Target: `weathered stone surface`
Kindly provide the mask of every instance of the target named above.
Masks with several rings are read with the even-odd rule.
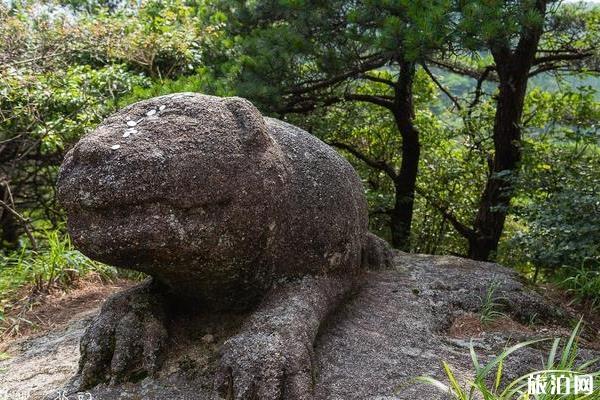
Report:
[[[432,387],[412,383],[411,378],[426,374],[443,378],[441,360],[449,361],[460,380],[473,375],[468,348],[471,338],[478,354],[484,362],[512,343],[528,339],[568,335],[572,318],[578,318],[553,305],[541,296],[522,284],[514,272],[494,264],[475,262],[458,258],[399,254],[396,258],[394,269],[369,272],[362,289],[333,314],[333,318],[324,326],[313,350],[316,399],[341,400],[433,400],[446,398]],[[173,323],[173,338],[165,364],[156,377],[114,386],[100,385],[90,391],[95,400],[139,399],[154,400],[171,399],[175,400],[210,399],[214,375],[217,370],[219,348],[239,330],[240,315],[207,313],[193,318],[183,317]],[[75,319],[68,328],[23,342],[7,351],[14,356],[0,364],[0,388],[10,389],[12,393],[22,393],[34,389],[31,400],[37,400],[49,390],[58,388],[76,368],[77,336],[82,334],[87,319]],[[452,336],[448,330],[455,321],[480,308],[482,297],[493,282],[498,282],[497,296],[509,299],[502,311],[514,320],[534,320],[534,325],[502,325],[482,333],[465,331],[463,336]],[[540,367],[548,354],[549,344],[520,350],[509,357],[503,371],[509,379]],[[580,344],[582,359],[594,359],[599,353],[588,348],[600,348],[598,333],[587,331]],[[213,335],[214,343],[206,343],[200,339],[207,334]]]
[[[122,297],[116,296],[93,322],[82,339],[82,360],[72,388],[85,389],[105,380],[114,383],[155,373],[169,324],[162,316],[169,303],[201,310],[259,309],[241,331],[224,345],[220,354],[218,390],[237,399],[278,399],[284,391],[289,398],[303,399],[312,387],[310,351],[322,323],[361,275],[362,267],[386,264],[392,255],[384,242],[367,233],[367,204],[360,179],[347,161],[324,143],[296,127],[274,119],[264,118],[252,104],[241,98],[223,98],[188,93],[159,97],[134,104],[109,117],[92,133],[81,139],[65,158],[58,180],[58,195],[68,214],[68,228],[77,247],[90,257],[120,267],[142,271],[153,277],[152,289],[138,287]],[[275,337],[282,338],[277,346],[269,342]]]
[[[104,304],[100,313],[92,322],[81,339],[80,345],[82,357],[79,362],[79,371],[73,383],[76,388],[88,388],[102,382],[120,383],[149,375],[153,375],[161,365],[168,334],[165,325],[167,316],[166,303],[160,293],[152,289],[152,279],[147,279],[144,283],[111,296]]]
[[[216,393],[225,399],[249,399],[278,400],[283,398],[291,400],[311,400],[315,382],[313,346],[322,323],[350,292],[354,282],[343,277],[306,276],[299,281],[273,288],[257,310],[248,317],[238,334],[225,341],[221,347],[214,385]]]
[[[365,238],[365,243],[362,258],[362,264],[365,269],[369,270],[388,269],[393,267],[394,257],[394,252],[387,242],[383,239],[372,233],[368,232]]]
[[[77,247],[90,257],[116,266],[143,271],[155,277],[176,293],[213,307],[246,306],[259,297],[276,281],[306,275],[356,271],[360,265],[367,226],[367,209],[361,183],[353,168],[330,147],[300,129],[280,121],[262,117],[252,104],[240,98],[223,98],[187,93],[154,98],[128,106],[107,119],[92,133],[84,137],[68,154],[61,168],[58,184],[59,199],[68,212],[68,228]]]
[[[0,399],[17,399],[38,400],[60,388],[70,379],[77,370],[77,365],[79,357],[79,341],[84,330],[98,310],[93,309],[73,315],[73,320],[66,326],[41,336],[30,338],[13,343],[7,348],[1,350],[10,356],[7,360],[0,360]]]

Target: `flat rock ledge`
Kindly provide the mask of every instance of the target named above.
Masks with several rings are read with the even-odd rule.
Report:
[[[482,263],[450,256],[432,256],[397,253],[393,269],[368,272],[362,289],[358,291],[334,314],[323,328],[316,347],[315,399],[431,400],[448,398],[433,387],[415,383],[413,378],[426,374],[443,379],[441,361],[450,363],[459,379],[468,379],[472,374],[469,346],[471,341],[483,362],[513,343],[534,338],[568,335],[576,316],[556,306],[521,281],[514,271],[492,263]],[[74,399],[129,399],[164,400],[210,399],[211,380],[219,345],[239,327],[244,315],[221,314],[187,317],[175,322],[167,361],[157,377],[117,386],[102,385]],[[78,358],[78,341],[97,308],[75,316],[66,326],[45,334],[13,343],[8,350],[10,358],[0,362],[0,398],[31,399],[56,398],[58,391],[76,371]],[[541,368],[549,349],[544,345],[520,350],[509,357],[504,369],[508,380]],[[487,326],[481,326],[477,315],[490,284],[496,286],[495,297],[502,306],[501,312],[506,316]],[[599,347],[598,338],[592,336],[583,341],[580,352],[581,359],[597,358],[598,352],[589,349]]]

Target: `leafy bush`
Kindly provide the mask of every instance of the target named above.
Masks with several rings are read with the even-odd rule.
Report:
[[[110,63],[124,63],[131,69],[153,78],[162,79],[194,74],[197,68],[203,64],[207,49],[218,44],[223,16],[213,15],[211,19],[206,15],[208,8],[201,2],[189,2],[178,0],[158,1],[152,0],[143,2],[137,7],[121,7],[111,10],[101,8],[92,14],[81,14],[76,26],[78,40],[77,63],[93,65],[104,65]]]
[[[144,1],[136,7],[117,6],[110,9],[104,8],[105,3],[87,4],[80,13],[77,2],[71,4],[75,10],[56,2],[44,3],[29,1],[0,3],[0,144],[0,239],[0,247],[4,250],[15,250],[24,232],[58,228],[64,218],[55,200],[54,185],[58,168],[66,151],[83,135],[95,128],[99,122],[122,104],[119,100],[137,90],[131,101],[151,96],[153,92],[143,92],[148,87],[163,87],[163,80],[172,78],[176,81],[189,79],[186,90],[201,90],[194,75],[205,77],[206,70],[203,65],[211,50],[220,55],[222,14],[209,12],[210,7],[202,2],[171,1]],[[217,88],[219,80],[208,78],[200,80]]]
[[[529,123],[522,168],[518,184],[519,192],[513,201],[512,215],[505,231],[500,260],[504,263],[518,268],[535,280],[558,282],[569,289],[576,299],[597,304],[598,293],[594,293],[594,280],[586,281],[600,271],[600,206],[598,195],[600,191],[600,152],[598,130],[598,120],[600,116],[600,104],[597,100],[597,93],[590,87],[581,87],[577,89],[564,89],[558,93],[549,93],[534,88],[528,96],[526,119]]]

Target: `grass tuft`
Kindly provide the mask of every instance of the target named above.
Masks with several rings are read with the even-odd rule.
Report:
[[[117,269],[92,260],[88,258],[74,248],[69,237],[58,231],[47,231],[39,242],[40,246],[35,250],[25,247],[8,254],[0,254],[0,335],[8,330],[18,333],[20,323],[31,325],[34,323],[25,319],[25,315],[31,308],[37,296],[56,290],[67,290],[75,285],[80,278],[93,274],[105,283],[123,275]]]
[[[480,321],[483,325],[487,325],[498,319],[506,316],[505,314],[499,311],[502,306],[502,304],[498,301],[502,299],[498,297],[495,294],[499,286],[499,282],[493,281],[487,289],[485,296],[481,299],[482,303],[480,311]]]
[[[470,352],[473,366],[474,378],[462,384],[457,380],[451,366],[443,361],[443,368],[449,385],[432,377],[424,376],[416,378],[417,382],[433,386],[456,400],[473,400],[478,399],[491,400],[600,400],[600,371],[590,372],[590,369],[600,360],[596,359],[580,364],[575,363],[578,352],[578,339],[581,332],[582,321],[579,321],[559,353],[561,339],[555,339],[547,359],[544,370],[536,371],[522,376],[503,386],[502,381],[504,360],[515,351],[531,345],[549,339],[541,339],[528,341],[517,344],[505,350],[486,365],[481,365],[471,343]],[[549,394],[532,395],[528,393],[528,383],[530,378],[539,375],[548,378],[553,375],[573,376],[585,374],[593,377],[595,390],[592,394]],[[494,372],[494,379],[490,379],[490,374]]]

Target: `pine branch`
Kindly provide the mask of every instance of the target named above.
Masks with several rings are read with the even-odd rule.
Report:
[[[332,146],[347,151],[354,156],[359,159],[372,168],[385,172],[393,181],[397,178],[397,174],[394,168],[386,162],[382,160],[377,160],[368,156],[354,147],[346,143],[335,141],[326,143]]]
[[[395,85],[393,81],[383,78],[371,75],[365,73],[358,76],[361,78],[371,81],[385,84],[391,87],[394,87]]]
[[[495,66],[487,66],[483,71],[475,68],[471,68],[467,66],[436,59],[425,59],[431,64],[433,64],[438,67],[459,75],[468,76],[475,79],[479,79],[485,70],[486,69],[491,68],[492,72],[496,70]],[[497,76],[491,74],[486,77],[487,80],[498,81]]]
[[[469,116],[471,113],[472,109],[476,106],[480,99],[483,92],[482,90],[483,84],[483,83],[487,78],[489,74],[493,71],[494,67],[490,66],[487,66],[484,70],[480,77],[478,78],[475,91],[475,96],[473,100],[469,105]]]
[[[567,53],[559,53],[547,56],[537,57],[534,60],[533,65],[537,65],[542,64],[554,62],[567,61],[582,60],[587,58],[593,56],[593,52],[571,52]]]
[[[367,71],[383,66],[387,62],[387,58],[380,55],[371,60],[367,61],[356,67],[348,71],[326,79],[319,80],[307,81],[300,83],[284,94],[299,95],[329,87],[344,81],[349,78],[358,76]]]
[[[345,94],[344,97],[347,100],[367,102],[381,106],[391,110],[394,108],[394,103],[392,100],[393,98],[386,96],[367,95],[361,94],[349,93],[351,94]]]

